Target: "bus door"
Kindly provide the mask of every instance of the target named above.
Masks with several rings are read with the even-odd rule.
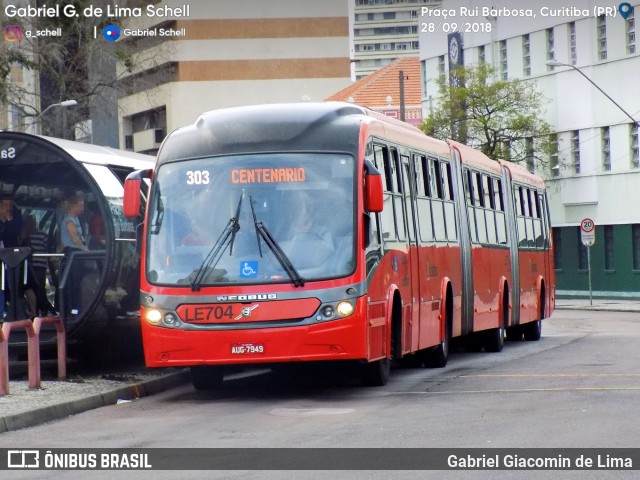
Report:
[[[409,246],[409,251],[408,258],[410,265],[411,305],[411,351],[415,351],[419,350],[420,322],[421,314],[420,309],[421,301],[421,292],[423,288],[420,272],[421,271],[419,258],[418,235],[419,230],[416,203],[416,177],[415,170],[409,156],[401,155],[401,161],[403,169],[405,186],[404,195],[407,214],[407,230]]]
[[[402,270],[404,274],[401,280],[401,289],[403,294],[402,353],[404,354],[418,349],[420,310],[419,312],[420,297],[419,274],[416,228],[416,218],[413,198],[415,197],[414,174],[413,170],[410,166],[409,158],[406,154],[399,155],[397,148],[391,148],[391,154],[395,167],[397,186],[397,190],[402,199],[402,207],[407,246],[405,258],[406,264]],[[403,221],[399,217],[398,222]]]

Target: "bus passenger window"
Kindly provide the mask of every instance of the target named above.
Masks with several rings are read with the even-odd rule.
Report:
[[[495,186],[494,189],[494,193],[496,196],[495,203],[497,207],[497,209],[503,212],[504,212],[503,194],[502,187],[501,179],[496,178],[494,181]]]
[[[474,183],[475,190],[475,196],[476,204],[482,207],[485,207],[485,197],[483,189],[482,176],[479,172],[475,172],[475,185]]]
[[[436,187],[437,194],[437,198],[442,199],[444,198],[443,181],[442,171],[440,162],[438,160],[434,160],[434,168]]]
[[[414,155],[414,167],[416,172],[416,176],[417,196],[428,197],[428,190],[429,186],[428,181],[428,175],[426,165],[426,157],[422,156]]]
[[[466,194],[467,202],[468,205],[475,205],[474,201],[473,184],[472,175],[471,170],[465,169],[464,181],[464,185]]]
[[[446,171],[448,190],[448,199],[453,201],[455,198],[454,194],[453,179],[451,167],[451,163],[445,162],[446,167]]]
[[[385,190],[389,192],[393,191],[392,181],[393,175],[393,168],[389,158],[387,146],[375,145],[374,150],[374,156],[376,165],[383,173],[385,181]]]

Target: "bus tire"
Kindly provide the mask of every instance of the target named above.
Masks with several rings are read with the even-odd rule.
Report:
[[[450,322],[447,320],[445,323],[445,333],[443,341],[438,345],[432,348],[426,350],[423,354],[423,359],[425,367],[430,368],[441,368],[445,367],[448,361],[448,357],[450,348],[451,330]]]
[[[222,385],[224,376],[223,367],[219,366],[194,366],[190,367],[192,384],[197,391],[209,391],[217,389]]]
[[[494,352],[496,353],[502,351],[504,344],[505,330],[502,326],[497,328],[488,330],[483,333],[484,341],[483,340],[485,352]]]
[[[542,320],[535,320],[537,321],[530,322],[526,324],[522,325],[523,334],[526,341],[536,341],[540,340],[541,336],[542,324]]]
[[[363,383],[367,386],[382,386],[386,385],[390,377],[391,359],[388,358],[384,358],[379,360],[364,364],[363,367]]]

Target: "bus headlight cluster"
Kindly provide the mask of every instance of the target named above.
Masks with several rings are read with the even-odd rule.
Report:
[[[317,321],[323,321],[346,317],[351,315],[354,311],[355,307],[353,301],[342,301],[337,303],[327,304],[323,305],[320,309],[318,314],[316,318]]]
[[[145,320],[149,323],[153,325],[160,325],[168,327],[179,327],[180,321],[176,314],[172,312],[167,312],[163,314],[160,310],[154,309],[147,309],[145,313]]]

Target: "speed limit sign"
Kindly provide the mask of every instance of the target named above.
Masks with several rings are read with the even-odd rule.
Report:
[[[585,218],[580,222],[581,236],[581,240],[582,244],[588,247],[594,245],[595,241],[595,224],[593,220],[589,218]]]

